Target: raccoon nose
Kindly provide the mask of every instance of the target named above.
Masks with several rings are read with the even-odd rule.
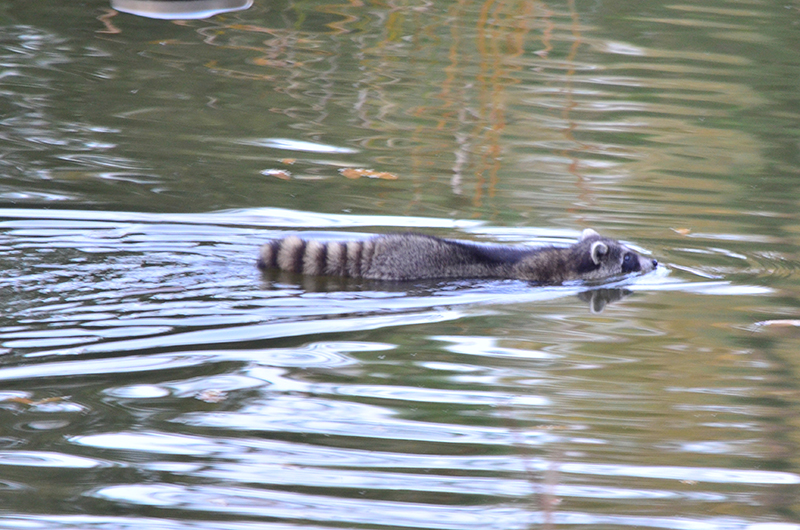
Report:
[[[657,268],[658,264],[658,261],[655,259],[653,259],[652,262],[653,267],[656,268]]]

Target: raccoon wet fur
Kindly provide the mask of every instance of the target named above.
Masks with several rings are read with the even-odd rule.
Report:
[[[266,243],[261,249],[257,265],[263,270],[276,269],[309,275],[338,276],[378,280],[461,279],[493,278],[526,280],[540,284],[557,284],[575,280],[596,281],[635,272],[648,272],[656,269],[657,261],[642,256],[613,239],[603,237],[591,229],[586,229],[576,243],[568,247],[546,247],[530,248],[479,244],[449,240],[421,234],[409,233],[381,235],[364,240],[341,242],[306,241],[295,235]]]

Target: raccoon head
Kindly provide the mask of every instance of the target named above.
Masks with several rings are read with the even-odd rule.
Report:
[[[657,268],[657,260],[646,258],[615,240],[602,237],[595,231],[591,229],[585,229],[579,240],[573,248],[576,255],[578,277],[584,280],[595,280],[608,278],[636,272],[649,272]]]

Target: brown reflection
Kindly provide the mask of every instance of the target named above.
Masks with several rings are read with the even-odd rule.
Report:
[[[540,2],[487,0],[479,4],[462,0],[450,6],[445,20],[449,21],[451,43],[448,50],[441,89],[436,95],[440,105],[423,104],[412,107],[408,113],[420,119],[414,133],[412,160],[415,174],[425,172],[431,158],[430,136],[439,137],[440,152],[452,152],[450,187],[453,194],[460,197],[464,192],[465,175],[473,174],[472,204],[479,207],[483,204],[484,194],[493,198],[496,193],[499,173],[501,169],[508,98],[505,93],[507,87],[519,83],[518,73],[525,62],[519,59],[524,55],[531,27],[540,12],[545,18],[550,15]],[[470,49],[473,42],[462,38],[464,26],[478,7],[475,26],[474,53]],[[477,56],[477,73],[473,75],[472,56]],[[547,34],[543,39],[546,51],[550,47]],[[439,132],[449,133],[450,137],[447,142]]]
[[[111,9],[104,9],[105,13],[96,19],[103,23],[105,30],[98,30],[97,33],[106,34],[117,34],[122,32],[118,27],[113,24],[112,19],[119,13],[115,10]]]
[[[478,207],[481,203],[482,188],[486,185],[485,174],[489,174],[488,192],[491,197],[496,183],[500,152],[499,136],[505,128],[505,110],[503,98],[503,85],[501,80],[506,74],[502,59],[498,53],[498,25],[487,27],[487,20],[491,14],[492,18],[502,16],[501,9],[504,3],[487,0],[482,5],[477,23],[477,47],[480,60],[480,69],[477,77],[479,94],[479,114],[486,125],[481,128],[484,146],[475,172],[476,182],[473,203]]]
[[[563,133],[567,145],[575,146],[571,149],[567,149],[561,155],[570,160],[568,167],[569,174],[576,176],[580,202],[585,204],[591,201],[591,196],[583,186],[583,180],[580,169],[580,159],[573,153],[584,147],[576,141],[573,133],[577,127],[576,123],[571,118],[571,112],[577,105],[574,100],[573,78],[575,74],[575,61],[578,50],[582,43],[579,18],[575,8],[574,0],[568,0],[571,23],[571,32],[574,38],[566,60],[567,68],[565,74],[564,89],[565,101],[562,111],[562,119],[565,125]]]
[[[678,203],[698,206],[731,199],[721,193],[698,202],[691,194],[710,184],[720,191],[739,190],[739,184],[695,179],[697,173],[726,176],[733,171],[749,171],[763,163],[753,137],[729,124],[731,111],[752,108],[761,103],[755,91],[734,77],[747,62],[737,55],[626,42],[623,34],[616,43],[602,33],[604,8],[590,10],[571,0],[555,5],[535,0],[463,0],[409,6],[395,3],[365,4],[356,0],[319,5],[293,3],[257,7],[245,15],[184,23],[199,34],[207,48],[184,46],[195,42],[187,31],[153,43],[138,56],[160,61],[196,62],[206,69],[185,92],[224,112],[239,111],[249,99],[247,110],[225,119],[230,137],[268,134],[277,122],[289,137],[357,148],[359,156],[322,159],[325,154],[300,154],[292,171],[273,174],[290,182],[299,174],[335,182],[346,196],[344,207],[360,207],[359,200],[372,209],[392,194],[404,211],[427,215],[525,216],[538,210],[593,211],[594,218],[634,208],[618,202],[622,186],[639,186],[632,192],[665,202],[679,193]],[[377,175],[397,175],[397,187],[365,186],[360,178],[342,185],[343,168],[368,168]],[[294,152],[287,149],[251,172],[258,175]],[[118,33],[110,13],[100,17],[105,33]],[[248,151],[243,158],[255,160],[265,152]],[[229,77],[222,91],[214,77]],[[312,199],[297,207],[318,208]]]

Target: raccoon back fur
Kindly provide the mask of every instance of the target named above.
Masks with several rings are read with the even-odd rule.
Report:
[[[557,284],[574,280],[601,280],[633,272],[648,272],[656,269],[657,261],[642,256],[613,239],[603,237],[591,229],[586,229],[576,243],[568,247],[551,247],[528,248],[477,244],[444,239],[420,234],[408,233],[383,235],[364,240],[343,242],[304,241],[300,237],[292,236],[266,243],[261,249],[257,265],[262,269],[277,269],[310,275],[339,276],[379,280],[460,279],[492,278],[526,280],[541,284]]]

